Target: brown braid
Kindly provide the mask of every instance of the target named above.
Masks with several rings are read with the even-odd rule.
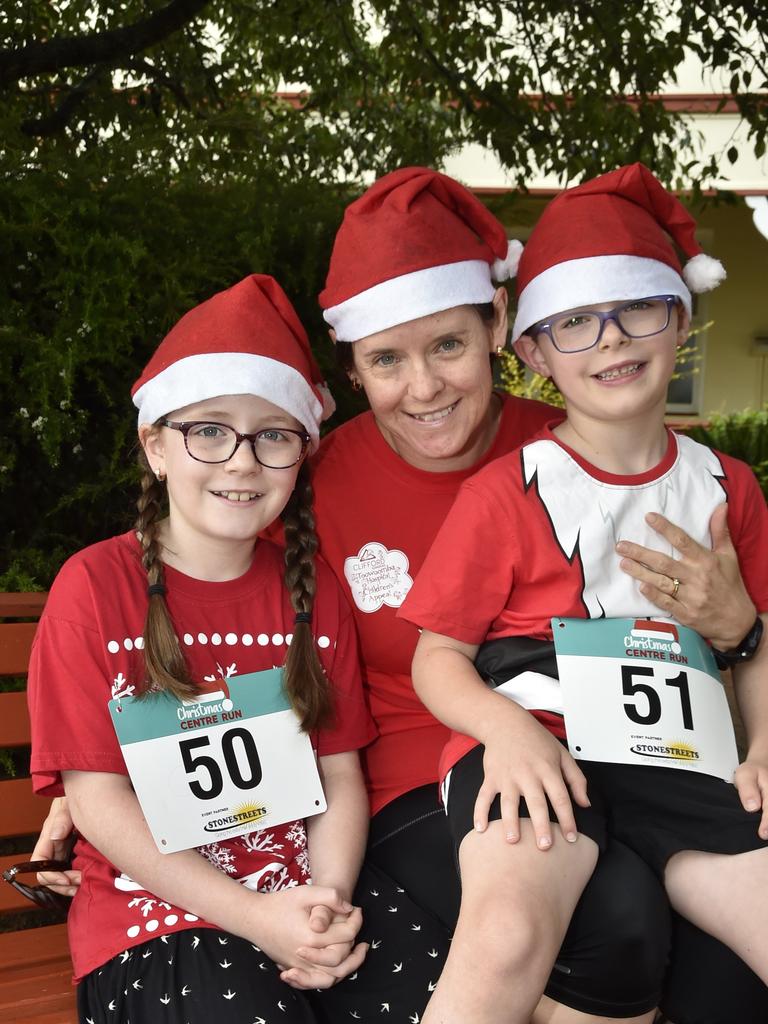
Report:
[[[292,494],[282,514],[285,538],[285,579],[294,612],[312,613],[316,588],[314,557],[318,545],[312,508],[313,494],[306,462],[301,468]],[[308,732],[328,723],[332,719],[333,709],[329,685],[318,656],[310,623],[300,622],[295,624],[284,667],[284,685],[290,701],[300,720],[302,730]]]
[[[142,695],[152,690],[169,691],[181,700],[195,697],[198,691],[191,678],[170,617],[164,595],[154,594],[148,598],[148,607],[144,630],[144,645],[143,652],[146,677]],[[140,496],[137,502],[138,515],[135,526],[142,548],[142,563],[147,571],[148,585],[164,583],[163,564],[160,557],[161,547],[157,534],[158,520],[162,511],[165,486],[156,479],[143,450],[139,454],[139,464],[142,471]]]

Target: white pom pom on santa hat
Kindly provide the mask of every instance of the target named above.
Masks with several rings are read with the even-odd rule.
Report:
[[[563,311],[594,303],[666,295],[677,296],[690,315],[692,307],[691,292],[711,291],[727,277],[724,269],[717,260],[703,253],[696,236],[696,221],[675,195],[667,190],[647,167],[638,163],[614,170],[557,195],[542,213],[527,242],[516,274],[517,312],[511,333],[514,342],[532,325],[553,313],[553,301]],[[675,246],[687,259],[684,269]]]
[[[683,278],[692,292],[699,293],[711,291],[726,279],[727,273],[720,261],[704,253],[699,253],[691,258],[685,265],[683,269]]]
[[[507,252],[505,259],[496,259],[493,263],[491,269],[491,273],[493,280],[500,282],[515,277],[523,250],[523,243],[516,239],[508,239]]]

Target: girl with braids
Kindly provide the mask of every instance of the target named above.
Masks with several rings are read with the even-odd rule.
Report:
[[[300,323],[283,292],[272,278],[255,274],[188,313],[163,341],[132,391],[138,415],[142,482],[135,530],[85,549],[66,563],[55,582],[35,640],[29,687],[33,737],[32,772],[37,792],[66,795],[79,836],[74,865],[83,875],[67,921],[82,1023],[218,1022],[371,1020],[386,1002],[390,1021],[418,1020],[446,949],[438,928],[382,876],[366,873],[358,889],[367,902],[361,912],[353,893],[366,839],[367,805],[357,752],[375,733],[362,696],[352,616],[329,569],[316,560],[312,494],[303,459],[317,446],[319,424],[332,407]],[[316,755],[327,811],[243,834],[214,832],[212,842],[189,849],[172,837],[185,825],[169,803],[160,820],[173,853],[160,853],[136,794],[150,807],[130,745],[112,724],[127,710],[144,740],[154,736],[157,706],[173,708],[173,766],[158,746],[142,741],[142,758],[151,760],[150,791],[172,783],[180,753],[191,789],[215,789],[216,762],[204,728],[234,707],[229,697],[253,688],[252,700],[262,700],[267,670],[284,666],[284,692]],[[287,764],[285,789],[312,786],[312,753],[308,768]],[[285,551],[258,536],[280,516],[285,524]],[[249,814],[278,797],[244,791]],[[361,940],[363,916],[372,941]],[[234,769],[247,776],[241,757]]]

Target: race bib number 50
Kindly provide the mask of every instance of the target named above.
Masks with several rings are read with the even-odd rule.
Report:
[[[198,700],[181,702],[169,694],[153,694],[141,700],[129,697],[110,701],[109,708],[133,787],[160,852],[170,853],[302,818],[325,810],[326,804],[310,739],[301,729],[282,687],[282,669],[229,677],[223,690],[202,695]]]
[[[732,781],[738,758],[732,722],[724,688],[710,649],[699,635],[686,627],[650,620],[614,619],[551,619],[570,751],[578,759],[631,764],[652,764],[704,773]]]

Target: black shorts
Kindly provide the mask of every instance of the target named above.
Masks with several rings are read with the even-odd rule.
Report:
[[[607,816],[609,832],[634,850],[662,878],[667,861],[678,852],[692,850],[730,855],[768,848],[768,843],[757,835],[762,811],[747,812],[743,807],[735,786],[715,777],[687,770],[641,765],[619,765],[584,761],[579,763],[588,780],[588,791],[593,804],[598,800]]]
[[[453,766],[443,786],[446,813],[457,852],[464,837],[474,830],[474,807],[479,790],[484,780],[483,759],[485,748],[478,744]],[[606,821],[601,809],[593,807],[583,808],[573,803],[574,816],[579,833],[594,840],[601,852],[606,848]],[[488,815],[488,821],[501,819],[500,798],[498,794],[492,802]],[[519,815],[526,818],[530,817],[525,800],[520,798]],[[558,819],[548,800],[549,818],[554,822]],[[595,805],[591,791],[589,797]]]
[[[643,1013],[659,1004],[669,945],[668,905],[664,891],[652,871],[634,852],[615,840],[610,840],[578,903],[545,991],[548,997],[572,1009],[597,1016],[623,1018]],[[368,857],[444,925],[446,937],[453,931],[459,911],[460,888],[454,843],[443,807],[439,807],[436,783],[415,789],[395,799],[372,819]],[[696,989],[701,988],[701,979],[695,978]]]
[[[668,858],[686,849],[725,854],[735,854],[768,847],[768,842],[759,838],[757,832],[761,811],[748,812],[743,809],[735,786],[701,773],[664,767],[578,761],[587,780],[591,808],[573,807],[578,831],[596,841],[602,852],[607,833],[629,846],[662,878]],[[473,808],[483,777],[483,746],[478,746],[456,763],[448,779],[446,809],[456,848],[474,827]],[[497,795],[489,813],[489,820],[501,819],[500,801]],[[521,799],[519,812],[522,817],[529,817],[525,801]],[[558,820],[550,805],[550,821]]]

